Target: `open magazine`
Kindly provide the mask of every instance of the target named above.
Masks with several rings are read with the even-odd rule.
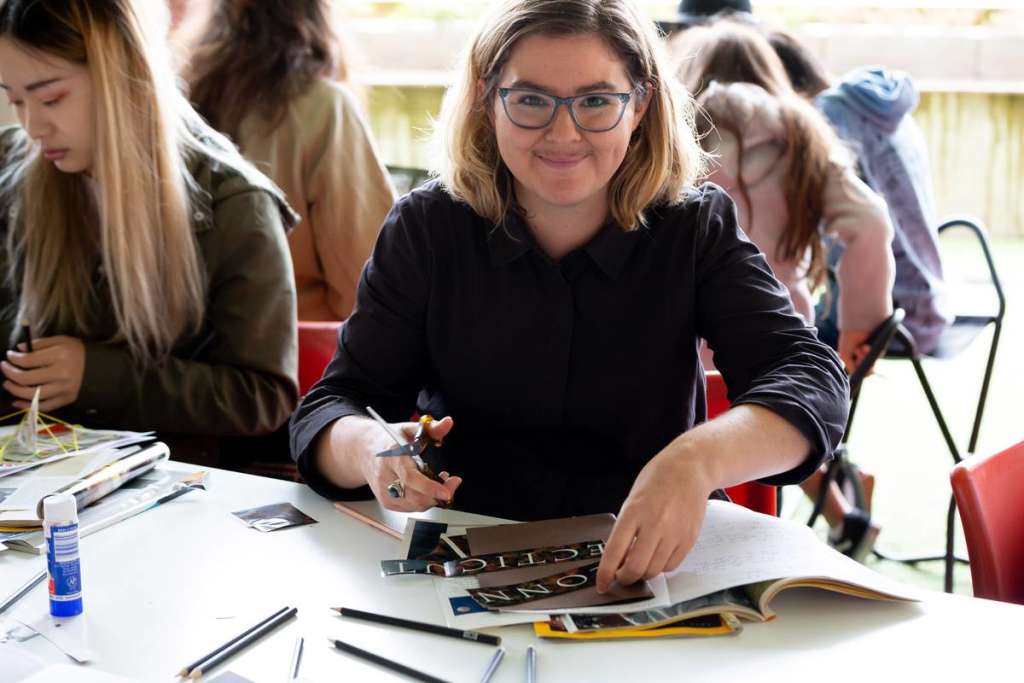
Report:
[[[589,634],[589,638],[622,636],[621,631],[658,629],[700,618],[719,615],[750,621],[770,621],[776,616],[771,607],[772,599],[786,588],[812,587],[875,600],[916,601],[916,592],[842,555],[822,542],[811,529],[798,523],[760,514],[729,503],[710,501],[698,541],[680,567],[666,576],[671,602],[669,606],[611,614],[580,612],[552,616],[547,623],[535,625],[536,634],[548,637],[567,637],[571,634]]]
[[[134,444],[117,448],[98,449],[41,465],[33,469],[0,479],[0,531],[14,531],[40,528],[42,521],[42,500],[56,493],[69,493],[75,496],[79,509],[82,509],[169,458],[168,446],[157,441],[144,444]]]

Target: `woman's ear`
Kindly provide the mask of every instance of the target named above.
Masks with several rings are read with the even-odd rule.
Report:
[[[652,82],[648,81],[637,87],[637,94],[635,107],[636,115],[633,122],[633,128],[634,132],[638,128],[648,109],[651,101],[654,95],[654,90],[655,86]]]

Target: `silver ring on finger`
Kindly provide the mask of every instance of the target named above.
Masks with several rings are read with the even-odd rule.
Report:
[[[403,498],[405,495],[405,487],[403,483],[400,479],[396,479],[388,485],[387,490],[388,495],[392,498]]]

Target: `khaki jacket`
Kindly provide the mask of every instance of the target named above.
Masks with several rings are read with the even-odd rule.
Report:
[[[297,332],[294,281],[287,252],[286,231],[297,219],[276,187],[252,167],[230,168],[206,156],[189,165],[200,191],[193,194],[193,229],[207,283],[206,315],[199,333],[179,339],[170,357],[154,368],[137,364],[124,343],[111,341],[117,330],[111,305],[93,306],[97,318],[88,337],[73,330],[32,330],[34,337],[66,334],[84,339],[86,351],[84,375],[78,401],[58,411],[60,418],[87,426],[157,431],[166,434],[217,436],[269,433],[285,422],[297,403]],[[4,206],[0,221],[0,341],[14,344],[20,282],[10,282],[6,235],[11,226],[21,227],[16,203]],[[5,164],[10,147],[25,139],[20,128],[0,129],[0,153]],[[11,397],[0,388],[0,397],[6,406]],[[102,282],[96,289],[108,298],[108,289]]]
[[[395,198],[394,189],[374,147],[369,128],[355,99],[342,85],[322,78],[289,103],[282,120],[271,130],[256,113],[242,121],[238,142],[242,153],[283,190],[289,203],[302,218],[288,238],[295,272],[299,320],[341,320],[350,316],[362,267],[372,251],[379,229]]]

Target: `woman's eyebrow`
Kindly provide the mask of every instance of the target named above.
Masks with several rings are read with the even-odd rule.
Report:
[[[26,86],[25,89],[27,92],[31,92],[47,86],[64,80],[63,78],[57,77],[56,78],[46,79],[34,82]],[[0,83],[0,89],[6,90],[10,90],[9,86],[3,83]]]
[[[577,88],[575,92],[578,94],[588,92],[593,92],[597,91],[604,92],[615,91],[617,86],[607,81],[600,81],[589,84]],[[544,93],[553,94],[553,89],[543,86],[532,81],[519,79],[513,82],[509,87],[536,90]]]

